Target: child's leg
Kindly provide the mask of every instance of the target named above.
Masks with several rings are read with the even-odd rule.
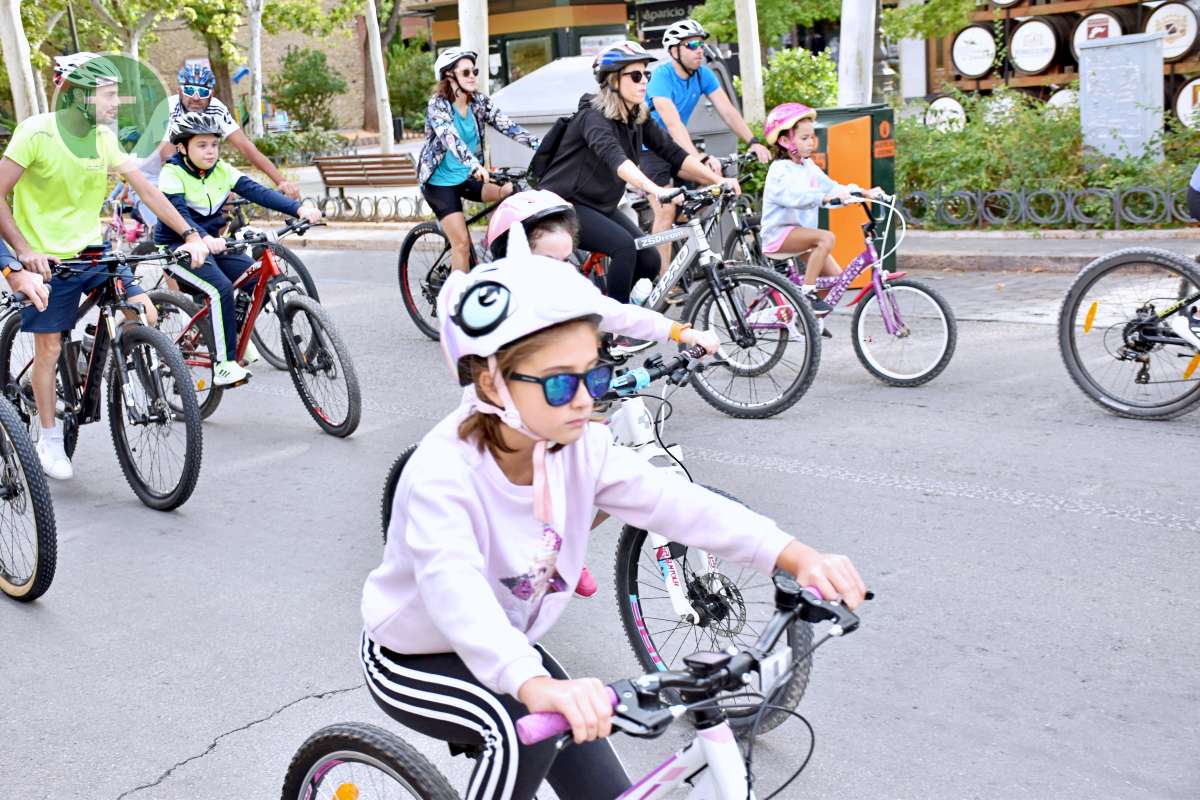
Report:
[[[236,334],[232,283],[219,267],[215,258],[211,254],[199,268],[175,266],[171,267],[171,271],[178,280],[194,287],[208,296],[211,309],[210,314],[214,333],[216,351],[215,362],[230,361],[236,349]]]
[[[816,278],[821,275],[835,275],[842,271],[830,254],[836,243],[836,238],[830,231],[797,227],[790,231],[781,249],[788,252],[811,250],[807,261],[803,283],[805,287],[814,287]]]

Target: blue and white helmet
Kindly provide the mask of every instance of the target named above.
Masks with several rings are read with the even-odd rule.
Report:
[[[198,63],[186,64],[178,73],[178,83],[182,86],[187,85],[203,87],[211,89],[216,86],[216,77],[209,67]]]
[[[633,41],[627,41],[607,48],[597,55],[593,63],[593,72],[598,82],[602,83],[607,75],[619,71],[626,65],[636,63],[651,63],[656,60],[640,43]]]

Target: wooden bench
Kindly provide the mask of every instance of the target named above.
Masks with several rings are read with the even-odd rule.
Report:
[[[314,160],[326,189],[327,197],[332,189],[338,189],[341,198],[345,200],[345,187],[377,187],[414,186],[418,184],[418,173],[414,159],[409,154],[394,154],[388,155],[376,154],[372,155],[331,156],[318,157]]]

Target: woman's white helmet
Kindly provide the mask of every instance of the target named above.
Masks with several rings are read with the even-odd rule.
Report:
[[[436,79],[441,80],[443,76],[444,71],[452,67],[460,60],[464,58],[468,58],[477,63],[478,59],[478,55],[475,51],[464,48],[452,47],[447,49],[437,56],[434,65],[434,73]]]
[[[690,39],[698,37],[705,39],[710,38],[708,34],[700,23],[692,19],[686,19],[669,26],[664,32],[662,39],[663,47],[668,48],[680,44]]]

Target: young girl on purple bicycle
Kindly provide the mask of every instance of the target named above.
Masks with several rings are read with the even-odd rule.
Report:
[[[509,245],[509,257],[468,273],[454,272],[438,296],[441,342],[454,375],[468,369],[475,389],[421,441],[400,478],[383,561],[367,578],[362,603],[365,627],[360,655],[371,696],[389,716],[407,727],[479,754],[465,796],[469,800],[531,800],[543,780],[570,800],[611,800],[631,785],[609,742],[596,741],[610,734],[612,709],[604,686],[595,678],[573,679],[538,642],[560,618],[579,580],[595,506],[635,524],[768,573],[779,567],[853,607],[862,601],[866,588],[850,561],[800,544],[768,519],[648,462],[614,443],[603,427],[589,424],[594,401],[610,387],[611,366],[598,360],[598,321],[603,315],[600,292],[584,277],[549,258],[528,255],[522,230]],[[531,711],[556,711],[569,719],[577,746],[558,752],[553,740],[527,747],[518,740],[514,720]]]
[[[763,194],[762,217],[762,240],[765,253],[808,253],[802,290],[818,315],[828,314],[833,309],[817,295],[816,280],[822,276],[835,276],[843,271],[831,254],[836,242],[835,234],[818,228],[818,213],[821,206],[833,200],[848,202],[859,186],[841,185],[827,176],[811,157],[817,146],[815,129],[816,111],[800,103],[784,103],[771,110],[765,122],[764,137],[768,145],[775,148],[776,157],[768,171]],[[869,197],[881,198],[887,195],[877,187],[866,192]]]

